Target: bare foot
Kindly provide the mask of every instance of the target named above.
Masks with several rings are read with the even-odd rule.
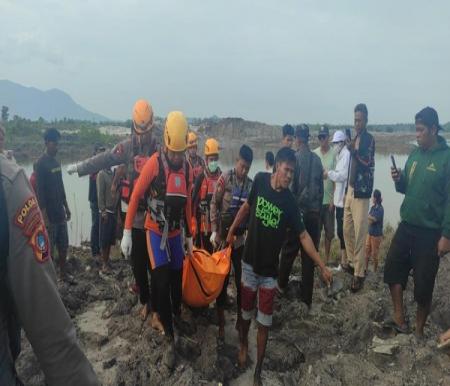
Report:
[[[247,367],[248,351],[248,345],[245,345],[241,343],[240,348],[240,350],[238,356],[238,364],[241,369],[245,369],[246,365]]]
[[[444,333],[440,335],[439,340],[440,343],[444,343],[450,340],[450,329],[448,330]]]
[[[128,289],[130,293],[135,295],[139,294],[139,288],[137,284],[135,283],[131,285],[130,285]]]
[[[145,304],[142,308],[140,312],[140,317],[142,321],[145,321],[147,319],[149,312],[149,310],[147,304]]]
[[[150,323],[151,327],[159,332],[163,335],[165,334],[164,332],[164,328],[160,320],[159,314],[155,312],[152,312],[151,315],[151,319]]]

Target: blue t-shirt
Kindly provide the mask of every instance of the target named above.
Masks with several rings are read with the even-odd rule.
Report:
[[[382,236],[383,234],[383,227],[384,209],[382,205],[374,205],[370,208],[369,215],[375,218],[376,220],[377,221],[369,224],[369,235],[372,236]]]

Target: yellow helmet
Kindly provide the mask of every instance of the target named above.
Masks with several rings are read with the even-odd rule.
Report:
[[[204,152],[205,156],[207,156],[219,154],[219,143],[216,139],[212,138],[210,138],[206,140],[204,148]]]
[[[143,134],[151,130],[153,123],[153,113],[152,106],[145,100],[141,99],[136,102],[134,106],[132,115],[133,119],[133,128],[137,134]]]
[[[187,146],[188,130],[188,124],[186,119],[183,113],[179,111],[171,111],[167,116],[165,124],[164,133],[164,137],[165,145],[169,150],[178,152],[179,151],[185,151]]]
[[[198,145],[198,139],[197,134],[191,131],[188,133],[188,137],[187,148],[192,148]]]

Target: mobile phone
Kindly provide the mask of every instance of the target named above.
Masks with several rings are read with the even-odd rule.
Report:
[[[397,169],[395,161],[394,157],[392,154],[390,155],[392,166],[396,171]]]
[[[351,130],[347,128],[345,131],[347,139],[351,141]]]

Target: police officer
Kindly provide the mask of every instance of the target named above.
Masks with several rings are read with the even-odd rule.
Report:
[[[56,285],[56,274],[51,259],[49,242],[44,222],[36,198],[23,170],[0,153],[0,373],[0,386],[22,385],[17,376],[14,363],[20,352],[20,326],[23,327],[44,372],[47,384],[60,386],[99,385],[96,375],[77,342],[75,329],[58,293]]]
[[[241,206],[246,202],[252,186],[252,180],[247,176],[253,160],[253,152],[251,148],[244,144],[239,151],[239,156],[236,160],[235,167],[228,171],[223,173],[218,180],[215,190],[210,203],[211,223],[211,235],[210,240],[214,247],[218,247],[224,244],[229,228]],[[232,246],[231,258],[234,270],[236,290],[237,294],[237,313],[236,328],[240,333],[241,313],[241,270],[242,272],[241,260],[244,247],[246,224],[243,224],[235,233],[236,238]],[[229,276],[227,276],[222,290],[216,301],[217,305],[218,321],[219,327],[218,336],[220,340],[224,340],[225,328],[225,318],[224,311],[227,300],[227,289],[229,280]]]
[[[156,142],[152,135],[153,121],[153,111],[151,106],[146,100],[138,100],[133,107],[133,119],[131,137],[119,143],[110,151],[104,152],[79,163],[69,165],[67,169],[69,175],[77,172],[79,176],[88,175],[113,166],[124,164],[125,168],[126,179],[122,183],[122,199],[128,204],[135,183],[145,162],[156,150]],[[145,321],[150,310],[150,293],[148,277],[149,263],[149,257],[147,251],[146,237],[144,229],[145,209],[145,203],[141,199],[137,214],[134,219],[132,230],[133,248],[130,255],[134,278],[139,289],[140,301],[142,305],[141,318]],[[158,315],[152,314],[152,325],[160,326]]]

